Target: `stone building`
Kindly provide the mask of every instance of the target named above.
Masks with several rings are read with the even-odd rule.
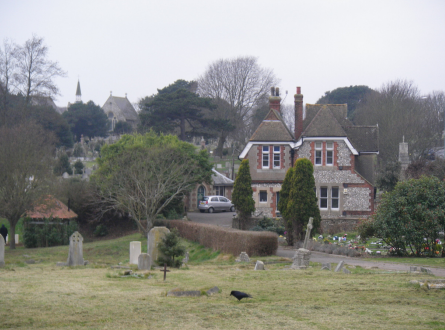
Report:
[[[249,159],[256,211],[254,215],[271,217],[280,216],[277,207],[281,186],[287,171],[301,157],[309,159],[314,166],[315,187],[322,220],[322,228],[326,229],[333,221],[346,220],[350,223],[356,223],[359,218],[367,217],[374,212],[375,189],[374,184],[374,166],[378,152],[378,126],[357,126],[347,119],[347,104],[307,104],[304,117],[303,108],[303,96],[298,86],[295,97],[295,130],[292,135],[281,117],[279,89],[272,88],[272,94],[269,99],[270,111],[254,133],[240,155],[240,159]]]
[[[121,121],[129,123],[135,130],[138,123],[138,115],[136,111],[133,106],[128,99],[126,93],[125,97],[119,97],[113,96],[110,92],[110,95],[102,107],[102,108],[107,115],[110,122],[110,131],[114,130],[116,123]]]

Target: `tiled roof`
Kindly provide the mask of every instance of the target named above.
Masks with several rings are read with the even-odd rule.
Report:
[[[134,108],[127,98],[125,97],[119,97],[111,96],[114,100],[124,116],[128,120],[138,121],[138,116]]]
[[[294,137],[283,120],[279,112],[273,109],[271,109],[265,118],[258,127],[252,136],[251,135],[250,141],[293,141]]]
[[[213,185],[220,185],[233,186],[234,182],[234,181],[228,178],[214,169],[212,169],[213,173],[212,177],[213,183]]]
[[[77,214],[72,211],[67,209],[69,208],[63,203],[57,199],[52,196],[48,196],[42,201],[40,201],[39,205],[35,206],[32,211],[28,211],[24,214],[27,216],[34,219],[53,218],[68,219],[77,218]]]

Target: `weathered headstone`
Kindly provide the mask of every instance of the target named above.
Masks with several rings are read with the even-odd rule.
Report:
[[[259,260],[257,260],[254,270],[265,270],[265,267],[263,262]]]
[[[420,266],[420,271],[428,274],[433,274],[431,270],[427,268],[421,267]]]
[[[331,271],[331,263],[322,263],[322,267],[321,270],[327,270]]]
[[[137,241],[134,241],[130,242],[130,259],[129,263],[132,264],[138,264],[138,258],[141,253],[141,242]]]
[[[79,266],[84,265],[83,254],[83,238],[81,234],[77,231],[70,236],[69,251],[69,255],[67,261],[67,266]]]
[[[138,269],[141,270],[150,270],[151,268],[151,259],[149,254],[145,253],[141,253],[138,257]]]
[[[225,162],[225,167],[228,168],[229,168],[231,164],[229,163],[231,162]]]
[[[351,271],[349,269],[345,268],[343,268],[343,273],[347,274],[351,274]]]
[[[222,164],[217,164],[217,168],[222,168]]]
[[[201,295],[201,291],[175,291],[173,290],[167,293],[168,298],[169,296],[180,297],[200,297]]]
[[[158,248],[158,244],[162,241],[162,239],[166,234],[171,233],[169,229],[165,227],[153,227],[148,234],[147,247],[147,252],[150,256],[153,263],[157,263],[156,262],[160,254],[160,252]]]
[[[307,249],[310,236],[310,233],[313,227],[313,219],[314,218],[310,217],[308,222],[307,227],[304,244],[303,243],[303,248],[298,249],[295,254],[293,258],[293,264],[291,265],[291,269],[305,269],[310,266],[309,265],[311,252]]]
[[[335,270],[335,272],[338,272],[343,268],[344,262],[343,260],[339,262]]]
[[[410,266],[410,272],[417,272],[417,266]]]
[[[219,292],[219,288],[216,286],[212,288],[208,290],[207,289],[207,293],[206,291],[207,295],[210,295],[208,296],[215,294],[213,293],[217,293]]]
[[[189,253],[187,250],[184,259],[183,257],[182,263],[187,264],[189,260]]]
[[[250,262],[250,259],[247,253],[245,252],[241,252],[239,258],[238,258],[234,261],[239,262]]]
[[[5,249],[5,241],[1,235],[0,237],[0,267],[4,267],[5,265],[4,257]]]

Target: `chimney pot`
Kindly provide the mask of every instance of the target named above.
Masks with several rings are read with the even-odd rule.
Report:
[[[276,87],[275,92],[276,90],[276,96],[280,96],[279,89],[279,87]]]
[[[301,94],[301,87],[297,87],[297,93],[295,94]]]
[[[271,96],[275,96],[275,87],[271,87]]]

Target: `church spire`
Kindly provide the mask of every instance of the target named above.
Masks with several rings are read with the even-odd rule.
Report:
[[[76,103],[82,102],[81,101],[81,94],[80,83],[78,79],[78,81],[76,93]]]

